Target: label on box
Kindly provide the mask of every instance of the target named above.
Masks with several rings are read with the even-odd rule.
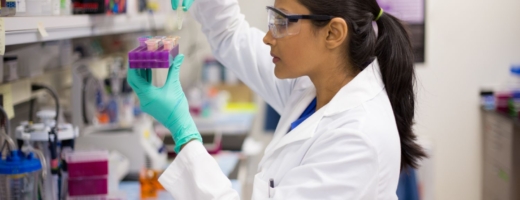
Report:
[[[44,26],[41,22],[39,23],[38,24],[38,30],[42,37],[47,37],[48,35],[47,31],[46,31]]]

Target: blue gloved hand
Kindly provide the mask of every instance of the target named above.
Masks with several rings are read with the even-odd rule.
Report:
[[[179,79],[179,71],[185,55],[179,54],[174,60],[172,65],[169,70],[166,82],[163,87],[159,88],[152,85],[149,77],[145,77],[147,73],[140,73],[144,70],[138,69],[128,69],[127,77],[129,84],[136,93],[140,101],[141,109],[153,117],[171,131],[174,140],[176,144],[175,152],[179,153],[181,147],[192,140],[198,140],[202,142],[201,136],[197,129],[193,120],[190,114],[187,100],[181,86]]]
[[[182,2],[182,6],[184,11],[188,11],[188,10],[191,6],[192,5],[194,0],[183,0]],[[177,10],[178,6],[178,4],[179,0],[171,0],[172,8],[173,10]]]

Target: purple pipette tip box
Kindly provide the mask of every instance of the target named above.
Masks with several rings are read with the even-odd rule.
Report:
[[[132,50],[128,53],[129,67],[131,68],[138,69],[161,68],[169,68],[170,64],[173,60],[179,53],[179,45],[174,46],[171,50],[165,49],[162,45],[158,47],[158,50],[154,51],[148,51],[146,45],[142,45],[140,37],[140,46]]]

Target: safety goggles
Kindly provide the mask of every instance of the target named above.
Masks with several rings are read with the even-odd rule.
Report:
[[[326,15],[300,15],[286,14],[280,10],[270,6],[267,6],[268,18],[268,23],[269,29],[274,38],[280,38],[284,37],[288,35],[297,35],[300,31],[300,19],[304,19],[320,21],[326,21],[330,20],[335,17]]]

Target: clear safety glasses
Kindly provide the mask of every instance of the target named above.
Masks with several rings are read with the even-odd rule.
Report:
[[[288,35],[297,35],[300,31],[300,22],[299,24],[300,19],[305,19],[321,21],[326,21],[331,20],[334,16],[322,15],[300,15],[286,14],[280,10],[270,6],[267,6],[268,18],[268,26],[270,31],[274,38],[280,38],[284,37]]]

